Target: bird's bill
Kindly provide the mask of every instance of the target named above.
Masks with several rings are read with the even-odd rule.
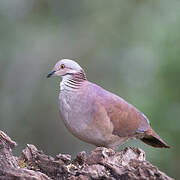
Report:
[[[47,76],[47,78],[49,78],[53,75],[55,75],[53,74],[57,71],[54,71],[50,72]]]

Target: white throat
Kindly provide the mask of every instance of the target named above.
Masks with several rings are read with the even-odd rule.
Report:
[[[71,90],[72,88],[68,86],[69,82],[68,84],[69,80],[71,80],[73,78],[72,75],[64,75],[66,76],[62,76],[62,81],[60,83],[60,88],[61,92],[63,90]]]

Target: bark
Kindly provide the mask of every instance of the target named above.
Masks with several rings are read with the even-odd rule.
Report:
[[[114,150],[101,147],[96,148],[95,150],[91,152],[88,157],[84,151],[78,154],[75,159],[71,159],[70,155],[63,154],[59,154],[54,157],[49,156],[40,151],[33,145],[29,145],[23,150],[20,157],[14,157],[11,150],[18,145],[12,140],[4,133],[0,131],[0,180],[23,179],[32,179],[43,180],[54,179],[67,180],[65,179],[74,180],[90,180],[94,179],[111,180],[119,179],[126,180],[144,180],[148,179],[157,180],[173,180],[164,173],[158,170],[158,168],[152,165],[152,164],[145,160],[145,153],[141,149],[128,147],[123,150],[119,152],[115,152]]]

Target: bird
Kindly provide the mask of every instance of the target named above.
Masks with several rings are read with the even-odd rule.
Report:
[[[151,146],[159,148],[170,148],[151,127],[148,118],[134,106],[127,102],[121,97],[106,90],[92,82],[88,81],[84,70],[78,63],[73,60],[67,59],[60,59],[55,65],[53,69],[47,76],[48,79],[52,76],[58,76],[62,77],[62,81],[60,83],[59,104],[59,108],[60,114],[64,123],[66,127],[74,136],[87,143],[95,145],[95,146],[116,149],[125,142],[129,139],[139,139],[143,142]]]

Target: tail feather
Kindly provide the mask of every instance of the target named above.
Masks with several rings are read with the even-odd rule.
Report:
[[[145,132],[145,136],[142,138],[140,140],[149,145],[154,147],[161,148],[170,148],[170,146],[169,146],[156,134],[152,128],[149,129],[149,130]]]

